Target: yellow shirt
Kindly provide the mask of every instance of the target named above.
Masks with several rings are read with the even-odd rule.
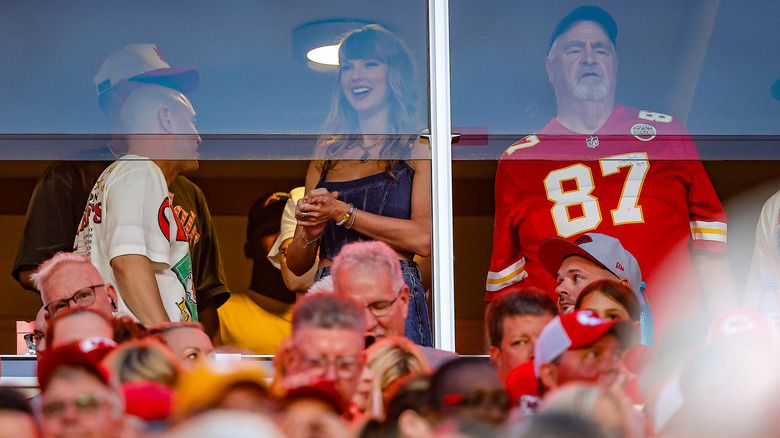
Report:
[[[243,293],[234,292],[228,301],[218,309],[220,324],[222,344],[231,346],[258,354],[274,354],[277,347],[281,341],[291,334],[292,304],[286,304],[255,293],[252,298]]]

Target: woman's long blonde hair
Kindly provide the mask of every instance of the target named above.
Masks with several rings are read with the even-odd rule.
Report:
[[[379,25],[372,24],[344,35],[339,51],[339,62],[343,65],[346,60],[359,59],[375,59],[389,66],[387,76],[390,107],[387,133],[361,133],[357,113],[348,101],[341,86],[341,69],[334,87],[331,108],[323,127],[324,134],[318,140],[317,149],[326,161],[326,169],[332,166],[334,161],[343,155],[343,151],[352,147],[358,142],[362,141],[362,134],[383,134],[388,137],[382,144],[378,156],[392,161],[391,169],[400,160],[407,158],[410,150],[414,145],[423,124],[420,119],[420,95],[415,67],[409,52],[403,42],[395,35]]]

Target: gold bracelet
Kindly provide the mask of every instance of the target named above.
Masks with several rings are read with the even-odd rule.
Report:
[[[322,233],[320,233],[315,239],[311,240],[310,240],[306,237],[305,232],[303,229],[301,235],[305,243],[304,248],[308,247],[311,244],[316,242],[320,240]]]
[[[346,230],[347,229],[351,229],[355,222],[358,210],[357,208],[354,208],[354,211],[352,215],[352,221],[348,224],[350,225],[345,225]]]

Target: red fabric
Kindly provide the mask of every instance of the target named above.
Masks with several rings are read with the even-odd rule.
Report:
[[[637,258],[647,286],[647,295],[653,310],[656,340],[672,320],[697,309],[699,300],[699,283],[691,262],[690,251],[698,249],[725,252],[725,243],[711,240],[692,239],[690,221],[727,222],[722,206],[700,161],[694,144],[682,124],[668,116],[638,111],[618,105],[605,125],[593,135],[577,134],[565,128],[554,119],[536,135],[527,137],[505,151],[498,165],[495,186],[496,211],[491,273],[493,277],[519,261],[525,260],[523,279],[518,285],[537,287],[555,299],[555,280],[539,264],[538,247],[547,238],[560,237],[569,239],[586,232],[603,233],[619,239],[625,248]],[[627,216],[614,218],[612,212],[631,210]],[[641,207],[641,221],[634,221],[638,213],[634,205]],[[489,292],[486,299],[491,300],[499,291]],[[603,159],[622,155],[630,157],[630,162],[624,158]],[[638,191],[638,199],[628,195]]]
[[[141,381],[122,384],[122,389],[124,393],[126,402],[126,413],[139,417],[147,421],[151,421],[166,420],[170,415],[172,411],[172,404],[173,390],[169,387],[159,383]]]
[[[516,406],[521,397],[525,395],[539,396],[538,387],[539,383],[534,371],[534,361],[532,360],[519,365],[512,370],[507,377],[505,383],[510,399],[512,406]]]

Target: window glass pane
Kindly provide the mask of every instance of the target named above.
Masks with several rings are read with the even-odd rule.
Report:
[[[21,291],[26,275],[56,251],[72,251],[76,229],[82,232],[86,221],[93,224],[112,209],[89,197],[104,169],[126,151],[131,139],[155,146],[176,138],[183,145],[149,150],[161,168],[195,143],[195,128],[200,136],[198,169],[190,166],[170,182],[155,172],[155,216],[144,215],[145,224],[171,232],[177,219],[190,244],[195,292],[200,305],[213,297],[196,290],[199,284],[215,285],[214,278],[198,277],[198,264],[213,263],[217,237],[228,289],[246,298],[255,260],[276,275],[274,286],[280,285],[279,274],[259,248],[248,213],[263,196],[303,186],[316,143],[323,138],[344,140],[342,153],[315,157],[357,161],[361,175],[340,174],[349,182],[372,175],[390,185],[397,180],[384,173],[390,158],[407,160],[419,169],[413,172],[401,162],[394,169],[404,169],[407,186],[396,204],[410,204],[412,175],[421,182],[423,201],[414,203],[429,210],[428,145],[417,136],[428,127],[428,61],[427,2],[414,1],[349,0],[336,2],[268,0],[162,2],[147,1],[104,3],[77,0],[69,3],[2,1],[0,52],[0,103],[0,188],[6,195],[0,218],[11,236],[1,260],[6,267],[34,251],[15,265],[21,285],[8,276],[3,284],[10,305],[1,305],[0,320],[10,326],[10,318],[34,319],[41,297]],[[154,111],[152,121],[192,129],[160,132],[133,128],[137,108],[129,103],[151,84],[164,85],[185,93],[193,113],[181,119]],[[339,67],[317,65],[305,59],[305,49],[325,42],[335,43],[344,33],[370,25],[383,27],[376,48],[354,44],[348,57],[350,77],[339,82]],[[106,57],[130,44],[144,44],[139,50],[156,63],[141,68],[156,70],[164,61],[178,71],[115,82],[114,76],[127,79],[112,70],[93,82]],[[359,230],[369,211],[384,208],[381,197],[361,205],[340,191],[340,207],[353,202],[360,210],[344,224]],[[341,123],[328,123],[336,95],[344,101],[332,118]],[[123,103],[118,126],[116,120],[114,98]],[[404,248],[408,259],[426,248]],[[273,231],[268,214],[256,219]],[[417,292],[417,307],[424,307],[425,295]],[[128,133],[152,133],[160,138],[143,135],[126,139]],[[132,211],[130,196],[118,203]],[[404,211],[387,212],[384,216],[403,217]],[[261,234],[261,244],[269,245],[269,234]],[[199,80],[193,80],[191,68],[198,68]],[[141,198],[144,189],[128,190]]]
[[[780,83],[780,58],[770,55],[780,50],[780,32],[773,17],[780,12],[777,2],[761,2],[759,7],[747,9],[731,2],[598,2],[616,21],[615,53],[601,50],[612,47],[608,31],[597,25],[600,40],[593,42],[582,35],[551,51],[551,37],[560,20],[583,3],[574,1],[536,2],[494,1],[489,4],[452,0],[451,9],[452,130],[463,135],[453,146],[453,188],[456,307],[459,352],[484,352],[480,340],[466,335],[464,329],[481,327],[484,316],[483,294],[474,291],[542,284],[533,279],[545,278],[544,290],[553,297],[556,279],[540,266],[538,244],[546,238],[560,237],[573,240],[588,231],[626,236],[632,228],[641,244],[628,249],[640,253],[643,277],[647,274],[649,300],[661,301],[671,295],[656,294],[672,276],[659,275],[660,260],[646,255],[649,247],[669,265],[675,252],[667,247],[679,245],[685,255],[679,266],[697,264],[687,248],[700,248],[702,240],[721,240],[719,203],[728,217],[728,257],[734,276],[736,302],[756,289],[756,279],[748,276],[761,204],[780,188],[777,140],[780,124]],[[609,91],[613,82],[616,111],[589,121],[586,116],[573,122],[568,111],[587,107],[576,114],[600,116],[594,97],[600,83]],[[671,207],[669,216],[679,217],[680,239],[669,246],[670,232],[658,225],[656,202]],[[711,270],[699,277],[689,269],[677,285],[693,284],[692,291],[716,276]],[[663,166],[681,169],[677,177],[665,182],[652,174]],[[626,143],[649,155],[647,179],[642,157],[624,157]],[[692,212],[709,203],[718,213],[703,219]],[[590,52],[575,63],[567,61],[584,51]],[[502,246],[522,249],[502,255]],[[643,208],[643,218],[630,217],[638,213],[634,206]],[[605,191],[615,190],[607,206]],[[631,117],[617,117],[630,109]]]
[[[618,65],[616,101],[625,106],[673,116],[684,124],[693,136],[722,136],[719,142],[698,144],[701,155],[708,158],[740,158],[756,149],[758,155],[770,153],[763,144],[751,144],[752,148],[733,148],[723,143],[737,136],[780,135],[780,104],[772,94],[772,86],[780,77],[780,58],[769,55],[780,50],[780,31],[771,18],[780,11],[777,2],[762,2],[762,7],[744,8],[733,2],[687,2],[659,1],[640,5],[616,2],[601,3],[615,18],[618,30],[616,44]],[[519,2],[491,2],[492,7],[455,0],[451,6],[452,118],[455,130],[473,134],[463,138],[466,145],[454,148],[454,158],[498,158],[505,148],[524,135],[537,132],[557,114],[555,93],[548,79],[544,60],[548,53],[551,35],[560,18],[581,4],[569,1],[537,3]],[[484,145],[484,134],[490,135],[490,146]]]
[[[90,136],[117,132],[99,107],[97,88],[115,85],[105,81],[126,75],[125,70],[107,69],[98,77],[100,84],[92,83],[107,56],[129,44],[146,43],[155,44],[162,58],[175,68],[194,67],[200,71],[200,84],[188,94],[197,115],[197,129],[205,140],[201,147],[201,159],[308,157],[317,134],[322,133],[330,108],[338,69],[309,62],[305,57],[308,48],[335,42],[345,32],[372,23],[383,25],[405,43],[418,74],[404,74],[403,85],[418,91],[412,123],[415,133],[427,126],[427,43],[425,3],[407,0],[393,3],[356,1],[336,2],[308,2],[298,9],[283,1],[188,2],[185,9],[182,4],[147,1],[117,4],[86,2],[5,2],[0,23],[6,36],[0,44],[0,54],[4,60],[0,72],[4,84],[0,89],[0,134],[24,135],[33,142],[19,148],[18,137],[3,136],[1,158],[58,158],[82,147],[102,144],[106,138]],[[54,138],[39,135],[59,135]]]

